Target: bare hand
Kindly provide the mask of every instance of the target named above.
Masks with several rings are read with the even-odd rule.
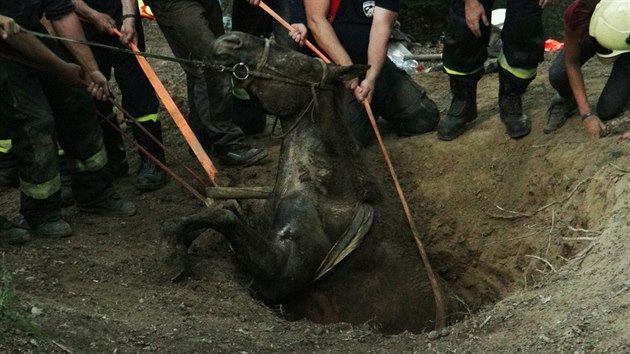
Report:
[[[466,22],[468,27],[471,31],[477,38],[481,37],[480,22],[482,22],[486,26],[490,25],[485,13],[485,9],[481,3],[476,0],[466,1],[465,8],[465,12]],[[539,0],[542,1],[547,1],[545,0]]]
[[[294,29],[289,32],[290,37],[301,47],[305,46],[304,45],[304,41],[306,40],[308,31],[307,27],[302,23],[295,23],[290,26]]]
[[[87,83],[88,87],[87,88],[88,92],[97,99],[105,101],[109,96],[108,81],[100,71],[96,70],[88,74],[86,78]]]
[[[120,31],[123,35],[120,37],[120,41],[123,45],[127,46],[131,43],[137,44],[136,20],[136,19],[132,18],[124,18]]]
[[[596,139],[600,138],[605,129],[604,125],[598,117],[594,115],[591,115],[583,121],[583,124],[586,129],[588,134],[591,139]]]
[[[96,11],[90,16],[90,21],[97,29],[99,31],[104,33],[113,34],[113,30],[116,26],[115,20],[107,14]]]
[[[20,29],[16,22],[15,22],[12,18],[0,15],[0,36],[2,39],[6,39],[18,33]]]
[[[539,0],[539,6],[544,9],[545,7],[551,3],[552,3],[552,0]]]
[[[346,88],[354,92],[355,89],[359,86],[359,82],[358,78],[354,78],[354,79],[346,81],[344,85],[345,85]]]
[[[258,6],[261,0],[245,0],[252,5],[257,6]]]
[[[374,83],[366,79],[361,82],[354,90],[355,97],[357,101],[362,102],[366,99],[368,103],[371,103],[372,95],[373,97],[374,87]]]

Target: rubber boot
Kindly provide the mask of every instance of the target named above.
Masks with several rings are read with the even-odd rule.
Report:
[[[108,123],[102,121],[101,126],[103,133],[103,139],[108,158],[107,168],[114,178],[124,177],[128,175],[129,167],[126,155],[126,148],[121,134]],[[106,118],[120,128],[120,126],[115,114],[112,114]]]
[[[531,123],[528,116],[522,113],[522,97],[533,78],[527,79],[521,79],[516,77],[500,66],[499,67],[499,99],[500,117],[505,125],[508,135],[512,138],[516,139],[527,135],[531,130]]]
[[[146,191],[157,190],[166,184],[167,178],[166,173],[152,160],[143,153],[139,151],[140,155],[141,163],[136,175],[134,182],[136,189],[142,191]],[[143,131],[139,127],[133,124],[133,133],[138,144],[148,151],[153,156],[163,163],[165,162],[164,150]],[[160,122],[149,121],[140,123],[148,132],[160,142],[162,142],[162,132]]]
[[[437,135],[440,140],[451,141],[464,133],[466,129],[466,124],[477,118],[477,111],[476,98],[477,84],[485,72],[481,70],[476,73],[469,75],[449,75],[451,92],[453,96],[450,107],[445,117],[440,120],[437,127]]]

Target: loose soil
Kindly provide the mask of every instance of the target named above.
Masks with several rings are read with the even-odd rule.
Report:
[[[61,353],[196,352],[448,352],[630,352],[630,320],[627,315],[630,304],[630,250],[624,242],[630,232],[627,216],[630,211],[630,145],[613,136],[590,142],[578,118],[571,118],[559,132],[543,135],[544,114],[554,92],[547,81],[548,57],[524,98],[524,105],[533,122],[532,134],[516,141],[508,138],[498,117],[496,74],[488,74],[479,82],[479,117],[466,134],[452,142],[440,142],[433,133],[401,139],[382,126],[385,141],[436,272],[444,278],[464,310],[449,315],[448,335],[435,339],[426,333],[382,334],[377,319],[364,324],[317,324],[304,319],[290,322],[282,306],[269,308],[249,294],[250,280],[236,262],[228,244],[216,232],[206,231],[191,249],[191,275],[178,282],[165,281],[159,256],[161,224],[164,220],[197,212],[203,206],[173,180],[160,191],[136,194],[129,176],[115,182],[120,194],[138,204],[139,214],[126,220],[79,214],[74,206],[64,209],[64,217],[74,226],[74,236],[63,240],[36,239],[21,247],[2,245],[15,291],[14,306],[42,332],[39,336],[28,335],[9,322],[1,322],[0,351]],[[271,186],[274,180],[280,141],[270,138],[271,118],[266,133],[247,138],[250,144],[269,148],[270,156],[265,164],[244,169],[220,169],[222,185]],[[153,61],[154,66],[180,107],[186,108],[185,76],[176,64]],[[445,114],[450,98],[447,75],[436,70],[415,75]],[[163,114],[165,141],[188,166],[203,174],[168,115]],[[396,198],[378,147],[366,148],[362,155],[392,201]],[[610,69],[591,60],[584,69],[590,95],[597,97]],[[0,192],[0,213],[17,219],[20,196],[15,189]],[[170,53],[154,23],[148,23],[148,47],[155,53]],[[261,202],[242,203],[244,213],[256,211]],[[170,164],[182,177],[185,173],[170,159]],[[137,156],[130,152],[131,165],[137,166]]]

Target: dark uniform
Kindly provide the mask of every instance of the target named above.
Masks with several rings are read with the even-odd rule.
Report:
[[[113,68],[115,78],[122,95],[122,107],[158,140],[162,142],[162,131],[158,116],[159,103],[154,90],[138,63],[135,57],[127,54],[111,51],[103,48],[93,47],[92,50],[100,70],[109,81]],[[127,166],[125,158],[125,147],[119,132],[106,122],[102,122],[102,126],[107,152],[114,174],[124,174]],[[166,181],[166,174],[150,159],[140,152],[141,163],[135,183],[136,187],[140,190],[152,190],[161,187]],[[116,27],[120,28],[122,24],[122,5],[120,0],[85,0],[86,4],[96,11],[107,14],[116,21]],[[83,29],[88,40],[116,47],[123,47],[117,36],[106,33],[100,32],[90,23],[82,22]],[[132,125],[132,131],[138,143],[159,160],[165,162],[164,150],[151,139],[136,125]],[[118,121],[114,116],[112,104],[108,101],[97,101],[96,105],[99,112],[118,126]],[[138,41],[137,45],[141,51],[145,50],[144,34],[141,21],[138,17],[135,22]]]
[[[242,143],[244,133],[232,120],[232,96],[230,88],[231,75],[208,68],[200,68],[182,64],[187,76],[189,103],[191,112],[188,119],[192,129],[206,149],[213,149],[215,153],[224,164],[245,166],[253,164],[266,157],[266,150],[259,148],[252,148]],[[220,4],[215,0],[154,0],[146,2],[150,7],[174,55],[180,58],[205,60],[211,56],[211,43],[224,32]]]
[[[375,114],[379,115],[391,123],[398,134],[404,136],[416,135],[432,131],[438,123],[439,113],[436,104],[428,97],[425,89],[419,85],[404,71],[396,66],[388,57],[385,61],[376,81],[371,106]],[[368,49],[369,37],[372,24],[372,13],[375,6],[396,12],[400,10],[400,0],[378,0],[374,2],[361,0],[341,0],[337,13],[332,23],[333,28],[340,42],[350,57],[354,64],[368,64]],[[369,144],[374,138],[374,133],[364,108],[351,91],[345,90],[344,105],[347,109],[343,116],[347,125],[358,142],[363,145]],[[292,23],[306,23],[306,19],[301,17],[303,12],[303,1],[291,2]]]
[[[37,230],[39,226],[55,223],[61,219],[60,207],[61,201],[59,165],[57,158],[57,141],[64,150],[72,177],[72,186],[79,208],[96,212],[105,211],[102,207],[126,208],[127,215],[135,214],[135,205],[118,203],[113,190],[111,177],[104,173],[107,157],[103,142],[101,129],[96,120],[93,100],[83,87],[63,85],[56,76],[32,68],[19,63],[0,58],[0,115],[8,128],[19,167],[21,198],[21,212],[30,226]],[[26,0],[22,1],[0,0],[2,14],[13,17],[19,25],[30,30],[46,32],[39,21],[43,14],[52,21],[62,18],[75,10],[70,0]],[[55,42],[48,41],[47,46],[62,58],[62,52]]]
[[[530,133],[530,124],[528,118],[522,114],[521,97],[535,76],[538,63],[543,60],[544,46],[542,19],[542,9],[536,0],[507,0],[506,19],[501,34],[503,50],[499,57],[499,101],[501,117],[505,124],[509,135],[514,138],[520,137]],[[449,16],[449,28],[444,39],[443,57],[445,70],[449,75],[453,100],[449,110],[438,126],[438,137],[443,140],[451,140],[465,132],[466,124],[477,117],[476,100],[477,83],[484,74],[483,65],[487,57],[487,49],[492,27],[480,24],[481,37],[477,38],[467,26],[465,16],[465,0],[453,0]],[[490,19],[495,0],[478,0],[485,10],[486,17]]]

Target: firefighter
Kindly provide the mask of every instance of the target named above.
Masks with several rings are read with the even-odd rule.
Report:
[[[449,76],[451,90],[453,97],[448,111],[438,124],[437,135],[439,139],[447,141],[453,140],[465,132],[467,124],[477,117],[476,99],[478,82],[484,74],[483,64],[487,57],[487,48],[491,30],[490,21],[494,0],[453,0],[449,15],[449,28],[445,37],[443,54],[445,71]],[[503,49],[498,58],[499,69],[499,104],[500,116],[510,137],[515,139],[527,135],[530,131],[530,119],[523,113],[521,99],[531,81],[535,78],[538,63],[543,60],[544,44],[542,21],[542,9],[552,0],[507,0],[506,19],[501,34]]]
[[[227,73],[208,68],[201,68],[188,65],[182,65],[187,77],[189,101],[191,112],[188,118],[191,127],[206,150],[211,150],[223,165],[244,167],[259,163],[268,155],[266,149],[251,147],[243,142],[244,134],[243,130],[232,122],[232,96],[230,84],[231,76]],[[149,5],[174,55],[180,58],[201,60],[205,60],[211,56],[211,42],[224,33],[220,4],[215,0],[152,0],[144,2]]]
[[[343,115],[344,120],[356,142],[364,147],[374,141],[375,136],[362,102],[370,103],[375,113],[391,123],[397,134],[403,136],[419,135],[433,130],[439,119],[439,112],[436,105],[427,95],[426,89],[417,84],[406,72],[398,68],[386,55],[388,43],[392,28],[401,6],[400,0],[381,0],[365,2],[361,0],[348,0],[332,1],[307,0],[290,2],[293,27],[291,35],[299,44],[305,39],[306,31],[299,29],[301,23],[307,23],[308,28],[318,44],[330,57],[332,61],[339,65],[362,64],[370,65],[365,76],[347,81],[343,99],[346,110]],[[333,15],[332,8],[336,9]]]
[[[601,137],[604,127],[602,122],[615,118],[622,113],[630,100],[630,29],[630,3],[626,0],[575,0],[567,8],[564,15],[565,31],[565,48],[553,61],[549,74],[551,85],[556,89],[557,94],[547,112],[544,133],[550,133],[560,128],[568,118],[578,112],[589,136],[594,139]],[[581,66],[595,55],[605,62],[614,61],[610,74],[602,91],[595,111],[592,110],[586,92]]]
[[[115,52],[102,48],[94,47],[92,50],[100,70],[109,81],[113,68],[115,78],[122,95],[122,107],[153,136],[162,143],[162,130],[158,115],[159,103],[153,88],[135,58],[127,54]],[[136,0],[73,0],[76,13],[89,22],[82,22],[84,33],[88,40],[112,46],[125,47],[131,42],[135,43],[141,51],[145,51],[145,44],[142,24],[138,15],[138,5]],[[116,175],[126,175],[128,167],[125,146],[119,132],[108,123],[103,121],[102,126],[111,171]],[[140,166],[136,174],[134,182],[136,189],[143,191],[160,189],[167,181],[166,173],[144,154],[139,152],[140,158]],[[163,163],[165,163],[164,150],[136,125],[132,123],[132,131],[137,143]],[[116,125],[118,124],[112,105],[109,101],[96,101],[98,111]],[[122,35],[119,39],[113,32],[113,28],[120,28]]]
[[[18,33],[5,40],[0,50],[13,52],[39,65],[28,65],[21,61],[0,58],[0,116],[8,128],[12,142],[12,150],[18,160],[21,196],[20,211],[33,234],[46,237],[63,237],[72,234],[72,228],[61,216],[61,195],[59,167],[57,156],[57,140],[64,151],[72,178],[72,187],[79,211],[112,216],[130,216],[136,213],[135,205],[118,197],[112,187],[112,178],[106,172],[107,157],[103,143],[102,132],[96,120],[94,103],[89,94],[99,99],[106,99],[109,92],[107,80],[99,70],[90,50],[86,46],[69,43],[65,46],[79,65],[71,64],[64,60],[61,48],[51,41],[46,44],[25,33]],[[26,4],[9,0],[0,0],[0,14],[12,17],[20,26],[33,31],[46,32],[39,20],[44,14],[60,36],[81,40],[85,39],[72,4],[69,0],[30,1]],[[80,83],[87,85],[87,90]]]

